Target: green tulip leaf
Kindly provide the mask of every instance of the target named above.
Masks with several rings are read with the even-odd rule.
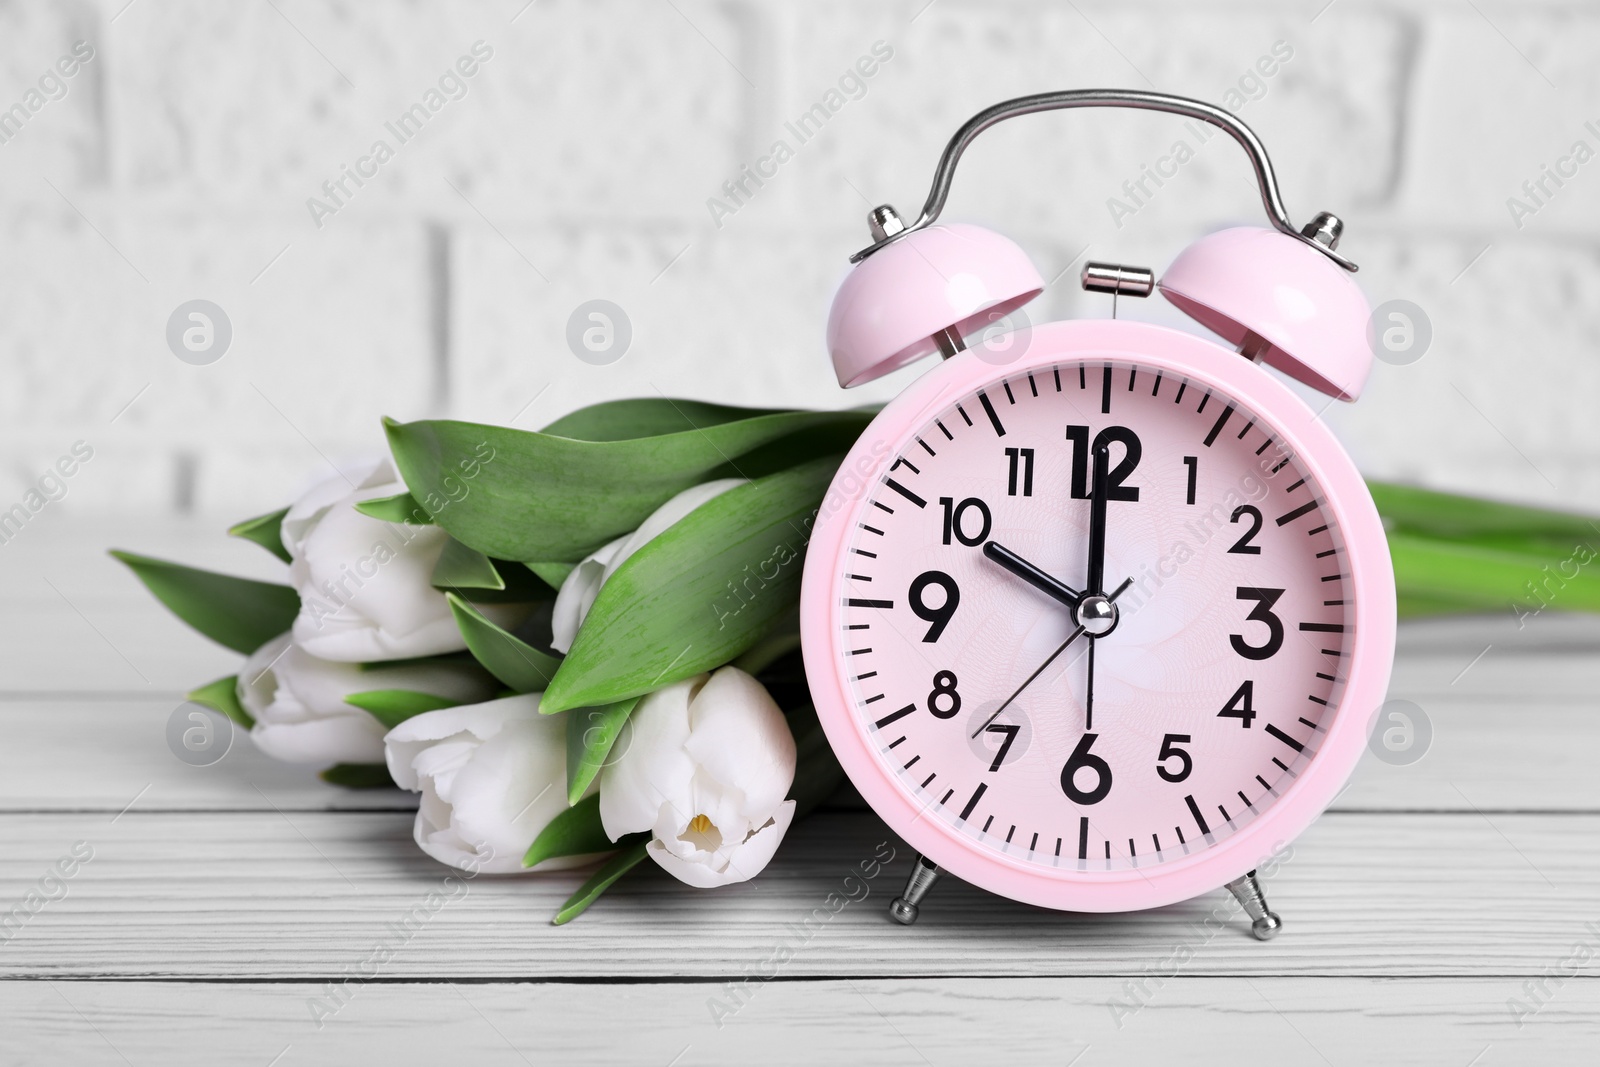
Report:
[[[487,618],[459,594],[450,591],[446,596],[462,636],[475,659],[497,679],[519,693],[543,691],[556,673],[561,661],[542,652],[508,632]]]
[[[706,502],[637,551],[607,580],[547,691],[541,707],[550,711],[615,703],[726,663],[757,643],[785,619],[798,600],[804,550],[811,521],[838,463],[832,456],[746,483]]]
[[[539,578],[553,589],[558,591],[569,575],[577,566],[573,563],[529,562],[524,565]]]
[[[340,763],[321,771],[319,777],[330,784],[356,789],[385,788],[397,788],[385,763]]]
[[[730,475],[758,477],[817,456],[845,451],[870,421],[870,412],[750,412],[670,401],[682,412],[681,429],[642,438],[591,440],[446,420],[385,424],[397,466],[413,494],[437,523],[467,544],[495,558],[543,561],[576,561],[590,551],[637,527],[651,512],[680,491],[709,478]],[[658,417],[651,429],[661,429],[664,409],[655,406]]]
[[[229,535],[243,538],[258,544],[286,563],[291,562],[291,556],[282,542],[281,531],[282,521],[290,509],[286,507],[277,511],[246,520],[231,527],[226,531]]]
[[[354,508],[362,514],[388,522],[418,525],[430,525],[432,521],[427,512],[409,492],[403,492],[389,497],[376,498],[356,503]]]
[[[127,565],[156,597],[190,627],[226,647],[246,655],[291,628],[301,605],[294,588],[202,570],[119,550],[111,550],[110,555]]]
[[[602,706],[578,708],[571,710],[566,735],[566,763],[569,804],[576,804],[588,789],[607,759],[626,721],[639,701],[637,697]]]
[[[1558,511],[1522,506],[1377,481],[1368,481],[1368,488],[1387,527],[1412,534],[1458,540],[1485,540],[1508,547],[1526,543],[1563,545],[1570,549],[1576,543],[1589,543],[1600,535],[1600,528],[1590,517]]]
[[[346,702],[370,713],[387,729],[391,729],[410,718],[426,712],[457,706],[462,702],[426,693],[408,690],[387,689],[374,690],[351,694],[345,698]]]
[[[649,841],[647,836],[621,850],[594,873],[559,909],[552,921],[553,925],[562,925],[574,919],[581,914],[621,877],[647,857],[646,851]]]
[[[782,413],[782,409],[750,409],[689,400],[652,397],[625,399],[601,402],[576,410],[544,427],[540,433],[590,442],[631,440],[676,433],[697,428],[703,429],[746,418]]]
[[[1391,529],[1388,540],[1396,577],[1397,594],[1413,607],[1423,603],[1449,602],[1459,606],[1458,611],[1502,611],[1521,603],[1531,610],[1539,605],[1530,599],[1527,587],[1531,581],[1536,589],[1547,578],[1546,567],[1553,567],[1569,556],[1552,554],[1549,549],[1516,550],[1418,536]],[[1550,597],[1557,609],[1567,611],[1600,611],[1600,573],[1574,565],[1572,576],[1561,575],[1562,586]]]
[[[604,831],[599,809],[599,794],[593,794],[558,814],[539,834],[526,852],[522,862],[523,868],[530,868],[551,858],[612,852],[617,846]],[[647,832],[639,835],[626,835],[620,843],[631,844],[638,840],[647,840],[651,835]]]
[[[434,587],[444,589],[505,590],[506,582],[488,556],[469,547],[452,537],[446,543],[432,573],[431,583]]]
[[[191,691],[186,695],[186,699],[216,710],[237,724],[248,729],[254,727],[255,721],[239,702],[237,694],[238,676],[228,676]]]

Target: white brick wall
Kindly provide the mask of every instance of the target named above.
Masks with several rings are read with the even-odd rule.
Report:
[[[1347,248],[1374,303],[1400,296],[1424,307],[1434,322],[1433,350],[1411,367],[1379,366],[1366,399],[1328,414],[1368,473],[1600,509],[1600,158],[1588,164],[1518,229],[1505,202],[1581,138],[1600,153],[1600,90],[1600,6],[1541,2],[1079,2],[944,0],[790,2],[481,0],[466,3],[165,0],[24,0],[0,6],[0,109],[15,103],[81,38],[96,54],[0,153],[0,508],[80,438],[96,450],[54,512],[103,515],[195,511],[230,519],[268,508],[308,477],[379,446],[378,416],[447,415],[533,427],[593,399],[660,392],[752,404],[842,405],[889,397],[915,370],[848,396],[834,388],[820,340],[828,303],[873,202],[919,205],[943,141],[974,110],[1025,91],[1097,85],[1158,88],[1220,102],[1245,79],[1242,115],[1268,143],[1296,219],[1326,207],[1347,217]],[[1242,153],[1217,136],[1137,214],[1116,226],[1105,201],[1185,133],[1176,120],[1127,112],[1040,116],[989,132],[968,155],[945,217],[985,222],[1014,236],[1052,277],[1080,253],[1161,267],[1195,235],[1262,216]],[[705,203],[779,137],[879,40],[894,51],[850,101],[736,214],[715,226]],[[317,227],[305,202],[358,158],[479,39],[494,53],[417,135]],[[563,338],[571,309],[592,297],[615,300],[633,320],[634,346],[620,363],[594,368],[572,357]],[[166,350],[165,321],[179,303],[203,296],[230,315],[235,340],[219,363],[191,367]],[[1035,318],[1105,313],[1104,302],[1074,291],[1071,271],[1032,310]],[[1248,72],[1275,47],[1293,54],[1254,84]],[[1155,300],[1124,313],[1173,321]]]

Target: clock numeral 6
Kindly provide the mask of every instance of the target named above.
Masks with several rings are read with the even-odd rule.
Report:
[[[978,498],[966,498],[957,503],[950,497],[940,497],[939,501],[943,509],[943,544],[948,545],[952,543],[952,536],[963,545],[975,546],[987,540],[992,526],[991,514],[986,504]],[[980,525],[976,534],[968,535],[966,516],[973,510],[977,511]]]
[[[928,644],[937,641],[949,623],[959,605],[960,593],[955,579],[947,573],[935,569],[921,574],[914,579],[909,588],[909,601],[914,614],[931,624],[922,640]],[[930,586],[939,586],[943,592],[942,603],[931,606],[926,602],[925,595]]]
[[[1230,634],[1230,640],[1233,648],[1240,656],[1252,660],[1265,660],[1276,654],[1282,646],[1284,638],[1284,627],[1282,621],[1271,609],[1286,591],[1282,589],[1240,586],[1236,590],[1236,599],[1241,600],[1255,600],[1256,605],[1246,617],[1247,621],[1263,623],[1268,629],[1266,641],[1260,645],[1250,645],[1241,634]]]
[[[958,682],[957,677],[952,671],[942,670],[933,675],[933,687],[927,699],[926,706],[930,713],[939,719],[950,719],[958,714],[962,705],[962,699],[957,689]],[[940,706],[943,700],[947,700],[947,706]]]
[[[1101,801],[1109,794],[1112,784],[1112,773],[1109,764],[1103,759],[1090,751],[1098,736],[1096,733],[1085,733],[1064,766],[1059,780],[1065,794],[1072,802],[1082,805],[1092,805]],[[1083,770],[1091,771],[1096,778],[1093,788],[1086,790],[1079,788],[1076,781],[1078,772]]]
[[[1187,744],[1191,742],[1190,734],[1165,734],[1158,756],[1157,773],[1162,779],[1171,783],[1180,783],[1190,776],[1193,766],[1191,755],[1187,751],[1176,746],[1180,744]],[[1179,761],[1180,767],[1175,771],[1169,770],[1165,765],[1168,760],[1175,758]]]

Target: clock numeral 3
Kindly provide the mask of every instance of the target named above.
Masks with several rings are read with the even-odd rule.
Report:
[[[1103,445],[1115,442],[1123,445],[1124,451],[1120,460],[1107,473],[1107,499],[1117,501],[1139,501],[1139,488],[1134,486],[1126,486],[1122,483],[1134,472],[1142,455],[1142,445],[1136,433],[1125,426],[1108,426],[1095,436],[1092,447],[1089,442],[1089,427],[1084,425],[1067,425],[1066,436],[1073,445],[1071,488],[1072,498],[1089,499],[1089,462],[1091,454]]]
[[[987,540],[992,526],[992,517],[986,504],[978,498],[966,498],[957,503],[950,497],[940,497],[939,501],[943,508],[943,544],[948,545],[952,543],[952,538],[967,546],[975,546]],[[966,518],[974,508],[977,512],[980,526],[976,534],[969,535],[966,531],[968,527]]]
[[[914,614],[931,624],[922,640],[926,643],[932,643],[937,641],[954,615],[960,600],[959,588],[954,578],[945,572],[933,570],[920,574],[909,586],[909,601]],[[937,585],[943,590],[943,601],[935,606],[928,605],[924,598],[928,587]]]
[[[1098,736],[1096,733],[1085,733],[1069,758],[1061,773],[1060,780],[1063,791],[1072,802],[1082,805],[1092,805],[1101,801],[1109,794],[1112,784],[1112,773],[1109,764],[1102,758],[1092,753],[1091,749]],[[1094,773],[1095,781],[1093,788],[1085,790],[1079,788],[1076,781],[1078,772],[1084,770]]]
[[[1230,521],[1237,524],[1242,517],[1249,517],[1251,525],[1227,552],[1238,554],[1261,554],[1261,548],[1251,543],[1254,537],[1260,532],[1263,522],[1262,514],[1258,508],[1244,504],[1233,511]]]
[[[1191,742],[1191,735],[1169,733],[1165,735],[1158,755],[1157,770],[1159,776],[1164,780],[1171,783],[1178,783],[1187,779],[1191,774],[1193,767],[1191,755],[1183,749],[1175,747],[1180,744],[1187,744]],[[1181,766],[1175,771],[1170,771],[1165,765],[1167,761],[1176,758]]]
[[[1253,660],[1265,660],[1276,654],[1282,646],[1284,638],[1284,627],[1282,621],[1271,609],[1284,593],[1283,589],[1252,587],[1237,587],[1236,596],[1238,600],[1256,600],[1256,605],[1247,616],[1247,621],[1263,623],[1268,629],[1267,640],[1260,646],[1248,644],[1241,634],[1230,634],[1230,641],[1234,650],[1242,657]]]
[[[958,682],[957,677],[952,671],[942,670],[933,675],[933,688],[927,699],[926,705],[930,713],[939,719],[950,719],[958,714],[962,705],[962,699],[957,689]],[[947,700],[947,706],[942,706],[943,700]]]

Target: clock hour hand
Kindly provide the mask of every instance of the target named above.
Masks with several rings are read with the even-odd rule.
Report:
[[[984,545],[983,552],[985,556],[1016,576],[1067,606],[1076,608],[1082,594],[1066,585],[1025,559],[991,539]]]

